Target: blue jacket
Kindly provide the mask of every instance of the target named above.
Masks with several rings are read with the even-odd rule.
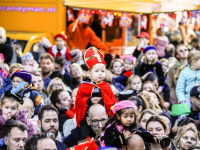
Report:
[[[0,89],[0,100],[2,96],[8,89],[9,89],[13,86],[11,80],[10,76],[8,75],[5,79],[3,84],[1,88]]]
[[[189,68],[191,67],[186,67],[188,68],[183,69],[180,74],[178,78],[176,89],[176,93],[178,100],[179,103],[185,100],[190,98],[190,92],[191,90],[195,85],[200,84],[200,70],[194,71]]]
[[[51,80],[49,75],[48,78],[47,76],[44,80],[43,78],[44,84],[44,86],[47,91],[48,86]]]

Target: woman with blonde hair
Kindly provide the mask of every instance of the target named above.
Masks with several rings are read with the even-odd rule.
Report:
[[[180,67],[176,75],[175,74],[175,79],[178,79],[176,87],[176,93],[178,100],[179,103],[188,103],[188,104],[191,108],[190,95],[190,91],[194,86],[199,84],[200,82],[200,51],[193,50],[191,51],[190,51],[187,57],[188,66],[184,65]]]
[[[50,82],[48,86],[47,91],[48,96],[50,96],[53,91],[60,89],[62,89],[62,90],[71,92],[70,88],[66,86],[60,78],[56,77],[57,78],[53,78]]]
[[[174,142],[176,146],[178,149],[179,150],[187,150],[191,147],[193,146],[197,146],[199,141],[198,135],[198,131],[192,127],[184,126],[180,128],[177,135],[176,136],[174,140]]]
[[[151,109],[157,113],[159,113],[163,112],[160,106],[159,105],[154,99],[151,93],[146,91],[143,91],[139,94],[138,94],[141,98],[147,102],[149,106],[148,108]]]

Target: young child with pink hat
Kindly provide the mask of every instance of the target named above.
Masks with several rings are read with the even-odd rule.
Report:
[[[126,140],[130,137],[132,133],[131,133],[132,131],[137,129],[136,120],[136,116],[135,112],[137,108],[135,104],[132,102],[128,100],[124,100],[117,103],[113,106],[112,111],[115,115],[106,123],[104,131],[101,135],[99,139],[98,139],[100,143],[101,147],[110,146],[121,148],[122,145],[126,145]]]

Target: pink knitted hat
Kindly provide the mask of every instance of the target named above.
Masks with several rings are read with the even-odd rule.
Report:
[[[121,101],[115,104],[112,110],[114,114],[118,111],[122,109],[129,108],[133,108],[135,111],[137,109],[136,105],[132,102],[128,100],[125,100]]]

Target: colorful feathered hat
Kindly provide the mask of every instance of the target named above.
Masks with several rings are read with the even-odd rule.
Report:
[[[95,47],[91,47],[87,49],[84,55],[84,59],[87,66],[88,66],[88,70],[89,70],[93,67],[92,66],[98,63],[103,63],[106,67],[106,63],[104,59],[104,55],[96,48]]]

